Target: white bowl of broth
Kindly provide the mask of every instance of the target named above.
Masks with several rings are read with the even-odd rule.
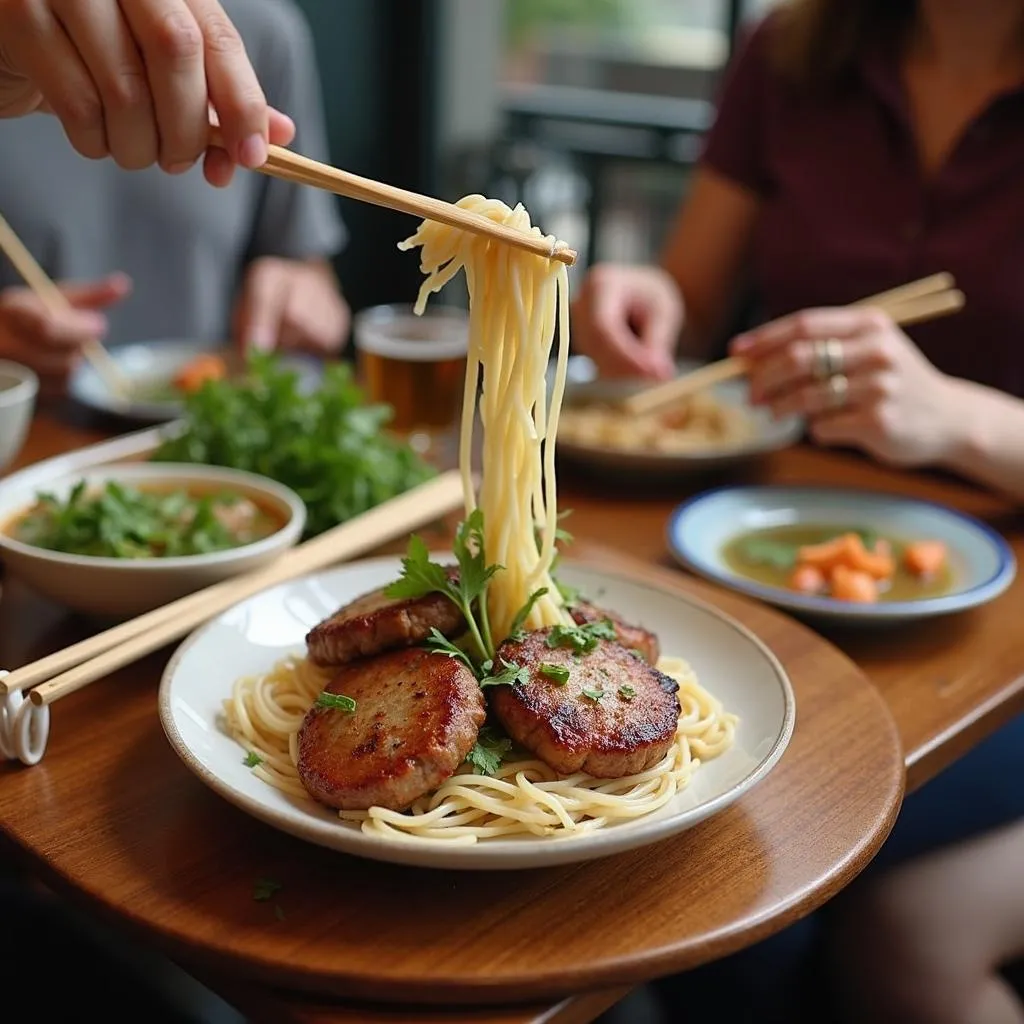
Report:
[[[302,499],[289,488],[255,474],[218,467],[161,463],[125,463],[60,477],[43,484],[0,486],[0,555],[9,573],[52,601],[77,612],[106,619],[132,617],[216,583],[267,565],[300,540],[307,515]]]
[[[0,473],[21,453],[31,423],[40,382],[34,372],[20,364],[0,359]]]
[[[916,619],[965,610],[995,599],[1011,585],[1017,569],[1012,549],[996,531],[978,519],[936,503],[886,493],[823,487],[777,487],[733,486],[706,491],[680,506],[671,517],[667,530],[670,550],[685,567],[726,587],[805,616],[868,623]],[[799,571],[814,562],[821,570],[818,584],[804,588]],[[866,595],[851,585],[870,576],[874,581]],[[929,551],[942,553],[930,566],[925,558]]]

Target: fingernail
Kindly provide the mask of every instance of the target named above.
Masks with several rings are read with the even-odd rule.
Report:
[[[255,169],[266,163],[269,153],[266,141],[261,134],[256,133],[250,136],[242,142],[239,151],[239,161],[245,168]]]
[[[169,165],[166,169],[167,173],[171,175],[180,175],[185,173],[192,169],[197,161],[193,160],[189,161],[180,162]]]
[[[753,338],[748,335],[738,335],[733,341],[729,347],[733,353],[740,353],[750,348],[753,343]]]

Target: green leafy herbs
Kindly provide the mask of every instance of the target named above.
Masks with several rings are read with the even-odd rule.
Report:
[[[572,626],[553,626],[546,641],[548,647],[552,648],[565,647],[580,655],[587,654],[594,650],[600,640],[616,640],[617,636],[614,625],[610,620],[602,620],[595,622]]]
[[[479,732],[474,746],[466,758],[466,762],[472,766],[475,774],[492,776],[499,770],[505,757],[512,748],[512,742],[492,726],[484,726]]]
[[[432,593],[443,594],[453,601],[465,618],[472,643],[480,663],[495,656],[487,609],[486,592],[489,581],[501,566],[486,564],[483,541],[483,514],[478,508],[457,529],[454,547],[458,568],[458,573],[451,573],[448,568],[432,561],[426,543],[417,534],[411,537],[402,565],[402,576],[386,588],[386,597],[416,599]]]
[[[628,684],[619,685],[618,692],[619,697],[626,701],[630,701],[634,699],[636,695],[636,690],[632,685]]]
[[[446,637],[435,627],[431,627],[430,634],[423,645],[432,652],[446,656],[462,662],[476,675],[477,669],[469,655],[460,647]]]
[[[538,670],[541,675],[550,680],[559,686],[563,686],[568,682],[570,675],[570,670],[565,666],[549,663],[541,663]]]
[[[353,713],[356,709],[357,705],[355,700],[342,694],[336,694],[322,691],[317,697],[315,702],[317,706],[329,709],[340,710],[349,713]]]
[[[350,519],[428,479],[434,472],[408,445],[387,434],[384,428],[393,416],[389,406],[367,404],[346,363],[327,365],[321,382],[314,390],[304,386],[297,372],[284,368],[273,354],[251,355],[245,375],[239,379],[208,381],[186,400],[183,429],[163,444],[153,458],[157,461],[212,464],[260,473],[295,489],[307,506],[306,536],[312,536]]]
[[[548,593],[548,587],[543,587],[531,593],[526,602],[513,619],[510,630],[510,639],[521,639],[523,635],[523,627],[537,601]]]
[[[262,764],[264,759],[258,754],[253,751],[249,751],[246,756],[243,763],[246,767],[254,768]]]
[[[76,555],[125,559],[158,558],[189,556],[230,549],[259,540],[277,531],[284,523],[269,516],[242,495],[230,492],[195,495],[184,489],[140,489],[112,480],[100,488],[90,488],[84,480],[78,482],[64,500],[48,493],[39,493],[36,503],[17,523],[12,534],[17,540],[33,546]]]
[[[484,687],[504,685],[526,685],[530,680],[529,668],[502,659],[501,664],[501,670],[495,673],[493,669],[493,663],[485,663],[484,672],[480,678],[480,687]]]
[[[595,703],[599,703],[606,694],[606,690],[599,690],[586,688],[581,691],[581,695]]]
[[[279,883],[268,879],[261,879],[254,884],[253,895],[253,899],[258,902],[266,902],[273,898],[275,894],[281,890],[283,886]]]

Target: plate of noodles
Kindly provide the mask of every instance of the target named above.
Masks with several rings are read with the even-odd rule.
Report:
[[[301,838],[359,856],[444,869],[523,868],[593,859],[664,839],[727,807],[762,779],[780,759],[791,735],[795,716],[792,689],[778,661],[752,634],[710,606],[612,574],[558,563],[567,537],[557,506],[554,444],[569,369],[568,284],[565,264],[427,221],[401,248],[420,247],[424,282],[416,309],[463,268],[470,294],[470,333],[459,452],[465,507],[450,553],[434,553],[414,535],[403,558],[366,561],[279,586],[240,603],[189,638],[170,661],[160,688],[160,714],[167,737],[186,765],[219,794],[254,816]],[[472,195],[461,206],[537,237],[524,209]],[[479,421],[483,472],[473,476],[474,431]],[[558,338],[550,384],[547,371]]]
[[[795,417],[775,421],[769,411],[750,405],[747,384],[741,380],[726,381],[684,400],[678,407],[642,416],[629,415],[618,407],[624,399],[650,383],[588,377],[575,356],[566,387],[557,436],[557,449],[562,459],[593,467],[653,475],[671,475],[715,469],[742,462],[796,443],[803,433],[803,421]],[[702,364],[684,360],[678,364],[679,375],[691,372]]]
[[[794,698],[785,673],[769,650],[746,629],[710,605],[619,576],[565,563],[558,580],[636,622],[632,636],[654,636],[664,649],[653,666],[629,654],[609,657],[614,644],[603,640],[576,661],[574,647],[542,648],[531,685],[560,699],[548,721],[577,714],[575,742],[594,730],[607,742],[592,742],[588,760],[596,769],[629,772],[613,779],[571,769],[581,756],[579,747],[531,742],[530,708],[504,707],[493,698],[499,688],[514,697],[515,683],[479,688],[487,718],[480,718],[472,690],[461,691],[444,654],[412,648],[363,660],[356,672],[314,663],[322,635],[305,644],[302,638],[359,596],[398,579],[403,565],[395,558],[365,561],[284,585],[250,599],[208,624],[181,647],[165,671],[159,710],[167,737],[183,761],[202,781],[239,808],[298,838],[354,855],[417,866],[456,869],[528,868],[594,859],[666,839],[726,808],[762,780],[783,755],[794,725]],[[604,717],[626,717],[627,729],[652,731],[664,702],[677,720],[665,751],[615,751],[600,723]],[[468,706],[469,732],[459,724],[444,732],[431,717],[426,741],[398,720],[409,705],[419,714],[435,699],[453,704],[453,692]],[[381,767],[380,748],[399,742],[410,749],[417,766],[396,777]],[[339,810],[322,802],[343,790],[368,792],[369,809]],[[426,785],[434,785],[405,809],[382,806],[392,788],[400,803]],[[562,768],[562,773],[509,737],[504,724]],[[340,752],[335,768],[323,748],[329,741]],[[662,702],[663,682],[679,689]],[[354,711],[344,710],[344,696],[357,701]],[[356,732],[347,738],[333,732],[339,726]],[[560,667],[572,675],[559,685]],[[338,771],[333,791],[326,780]]]

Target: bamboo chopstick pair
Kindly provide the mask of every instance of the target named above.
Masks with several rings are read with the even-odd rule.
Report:
[[[6,220],[0,214],[0,248],[25,282],[51,314],[62,312],[70,308],[70,303],[64,294],[48,276]],[[129,396],[129,384],[117,364],[99,341],[94,339],[84,348],[84,354],[113,395],[123,399]]]
[[[44,709],[58,700],[186,635],[204,622],[260,591],[357,556],[443,517],[463,504],[461,475],[453,469],[397,497],[286,552],[269,566],[206,588],[120,624],[8,674],[0,680],[0,701],[29,689],[29,702],[7,705],[6,717],[30,714],[33,708]]]
[[[853,303],[853,307],[875,307],[888,314],[897,325],[904,326],[952,314],[963,308],[965,299],[962,292],[955,289],[952,274],[941,272]],[[622,402],[623,410],[634,415],[648,414],[665,408],[690,395],[722,382],[744,376],[749,368],[746,360],[741,357],[731,357],[704,366],[690,373],[631,395]]]

